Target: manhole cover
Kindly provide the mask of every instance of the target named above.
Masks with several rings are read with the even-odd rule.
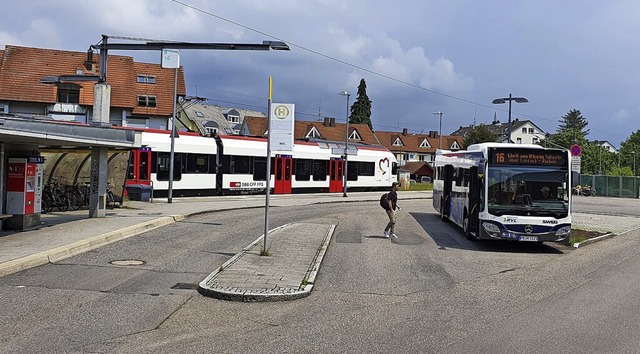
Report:
[[[139,260],[116,260],[109,262],[109,263],[113,265],[124,266],[133,266],[142,265],[146,262]]]

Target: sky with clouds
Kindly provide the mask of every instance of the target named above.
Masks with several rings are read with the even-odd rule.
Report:
[[[267,112],[268,77],[273,77],[273,102],[296,103],[296,119],[312,120],[328,116],[344,122],[346,114],[346,97],[338,94],[346,89],[353,104],[360,80],[364,77],[372,104],[373,130],[397,131],[406,128],[413,133],[440,129],[437,111],[442,111],[442,132],[447,135],[462,126],[491,122],[495,116],[504,123],[508,118],[508,105],[492,105],[492,100],[510,95],[527,98],[529,103],[512,103],[512,119],[529,119],[546,132],[555,132],[562,116],[574,108],[580,110],[589,123],[591,140],[606,140],[617,146],[639,128],[640,104],[640,2],[632,0],[540,0],[536,1],[414,0],[389,1],[371,0],[225,0],[28,0],[19,2],[11,1],[10,10],[0,23],[0,44],[82,51],[99,42],[103,34],[116,37],[193,42],[260,43],[264,40],[282,40],[289,44],[291,51],[181,51],[181,65],[185,66],[187,93],[207,98],[211,104]],[[146,51],[110,51],[114,54],[132,56],[138,61],[159,63],[160,54]],[[110,42],[136,43],[130,40],[111,38]]]

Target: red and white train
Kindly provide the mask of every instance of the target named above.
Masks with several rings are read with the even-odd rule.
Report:
[[[229,135],[206,137],[192,133],[180,133],[179,138],[174,139],[174,165],[172,197],[235,194],[263,193],[266,187],[267,149],[267,140],[263,138]],[[342,192],[344,160],[340,153],[345,147],[338,142],[316,141],[295,141],[293,151],[284,154],[272,151],[270,187],[274,194],[283,194],[313,192]],[[152,185],[154,198],[168,196],[170,163],[170,136],[168,131],[146,130],[142,132],[142,148],[132,151],[128,167],[126,184]],[[350,150],[356,149],[356,155],[349,155],[347,166],[347,187],[349,191],[387,189],[397,180],[397,161],[390,151],[382,147],[349,143]]]

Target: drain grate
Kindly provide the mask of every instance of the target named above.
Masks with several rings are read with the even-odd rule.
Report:
[[[178,283],[171,287],[171,289],[182,289],[195,290],[198,288],[198,284],[194,283]]]

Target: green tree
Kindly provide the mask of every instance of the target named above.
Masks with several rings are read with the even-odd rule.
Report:
[[[619,151],[619,160],[621,166],[628,166],[632,172],[631,176],[632,175],[638,175],[638,166],[640,166],[640,156],[635,156],[640,154],[640,129],[631,134],[626,140],[621,143],[621,147]],[[634,171],[634,167],[637,169]]]
[[[371,112],[372,102],[368,97],[366,91],[366,83],[363,77],[360,82],[357,93],[357,97],[350,109],[349,123],[362,124],[366,124],[373,130],[371,122]]]
[[[480,125],[472,128],[466,135],[463,142],[465,148],[471,145],[486,142],[497,142],[498,140],[495,134],[488,128],[484,125]]]
[[[580,134],[582,137],[586,137],[590,131],[589,129],[585,129],[588,124],[588,122],[585,117],[584,118],[579,110],[573,109],[564,116],[559,120],[560,124],[557,130],[558,133],[567,132],[571,132],[576,139]]]

